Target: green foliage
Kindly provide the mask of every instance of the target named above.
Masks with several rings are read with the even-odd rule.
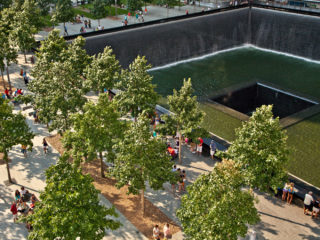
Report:
[[[33,215],[29,215],[27,220],[33,226],[33,230],[28,237],[29,240],[44,239],[77,239],[75,238],[96,240],[104,238],[105,233],[105,229],[116,230],[120,225],[120,223],[109,218],[105,218],[108,216],[116,217],[117,215],[114,208],[107,209],[105,206],[100,205],[98,196],[99,192],[92,184],[93,179],[88,175],[83,175],[80,169],[72,166],[68,161],[68,156],[62,156],[56,165],[53,165],[46,170],[46,186],[44,191],[40,195],[41,201],[37,203]]]
[[[46,16],[49,12],[50,8],[50,4],[56,3],[54,2],[57,0],[36,0],[38,6],[40,10],[40,12],[42,16]]]
[[[163,137],[170,136],[175,136],[176,132],[176,127],[174,119],[169,115],[162,115],[161,117],[165,124],[159,124],[157,125],[155,130],[159,135]]]
[[[79,162],[83,161],[84,158],[89,161],[97,158],[97,154],[104,152],[109,162],[113,162],[115,156],[113,150],[114,144],[119,141],[122,137],[125,127],[124,123],[119,120],[119,114],[116,110],[116,106],[114,102],[109,100],[107,94],[103,93],[99,95],[98,103],[96,105],[91,102],[87,102],[84,107],[83,113],[78,113],[72,116],[73,128],[74,131],[67,131],[63,139],[64,146],[68,149],[72,149],[72,155],[75,161]],[[101,168],[103,176],[103,165]],[[101,165],[103,162],[101,158]]]
[[[282,185],[286,177],[286,172],[285,168],[288,161],[288,153],[286,141],[287,139],[286,132],[281,130],[278,117],[274,119],[272,111],[272,105],[267,106],[263,105],[255,111],[248,121],[243,123],[242,127],[236,130],[236,138],[226,153],[220,153],[220,156],[230,159],[233,159],[241,165],[243,173],[246,177],[248,186],[258,188],[262,191],[269,191],[269,187],[275,190]]]
[[[106,8],[107,4],[105,0],[94,0],[93,5],[93,9],[92,7],[91,13],[98,19],[100,19],[106,16]]]
[[[173,89],[173,95],[168,96],[168,101],[171,112],[176,113],[172,117],[176,124],[177,131],[183,134],[190,132],[201,124],[204,116],[204,112],[199,109],[197,100],[196,96],[192,96],[193,92],[192,83],[190,78],[186,81],[185,79],[183,85],[179,91]]]
[[[13,0],[0,0],[0,11],[1,11],[6,8],[7,8],[11,5],[12,1]]]
[[[33,104],[38,111],[40,120],[50,125],[49,130],[59,130],[61,133],[70,128],[71,122],[70,115],[81,110],[86,100],[84,96],[88,89],[83,84],[82,74],[85,67],[90,63],[90,59],[83,48],[84,42],[84,38],[78,38],[70,44],[68,46],[64,39],[60,37],[58,31],[52,31],[47,40],[43,42],[37,54],[37,61],[31,73],[34,78],[28,87],[35,94]]]
[[[123,187],[124,185],[128,185],[128,193],[138,194],[139,190],[144,190],[146,187],[146,181],[148,182],[151,188],[156,190],[162,188],[164,183],[170,180],[173,176],[171,170],[172,165],[170,161],[170,157],[166,154],[166,144],[155,138],[151,138],[151,134],[149,124],[149,119],[143,114],[141,114],[136,122],[131,122],[129,129],[124,134],[125,137],[123,141],[117,143],[116,147],[117,153],[113,175],[117,180],[117,187]]]
[[[119,77],[120,67],[119,62],[116,58],[114,54],[112,54],[112,50],[110,47],[106,47],[103,53],[99,53],[97,57],[95,57],[90,65],[88,65],[85,71],[86,85],[92,90],[98,91],[100,92],[104,92],[104,89],[111,89],[115,86],[115,82]]]
[[[30,50],[35,44],[34,34],[40,29],[41,22],[40,21],[40,11],[35,1],[33,0],[27,0],[23,3],[21,11],[16,12],[13,23],[12,40],[19,48],[23,52],[25,56],[25,62],[27,62],[26,55],[26,51]]]
[[[137,10],[141,10],[143,5],[143,2],[140,0],[127,0],[127,7],[130,12],[135,12]]]
[[[181,200],[181,207],[177,210],[177,215],[182,224],[184,232],[190,239],[199,240],[207,239],[208,240],[237,240],[239,236],[244,237],[247,232],[247,224],[256,224],[259,220],[258,213],[254,205],[254,197],[252,193],[241,188],[245,182],[243,176],[233,161],[223,161],[222,163],[218,163],[209,174],[202,174],[192,185],[188,187],[188,194],[184,195]]]
[[[11,62],[17,63],[17,51],[15,47],[13,45],[11,39],[13,27],[14,12],[10,9],[6,9],[0,12],[0,47],[1,51],[0,52],[0,69],[3,71],[5,67],[5,59],[6,59],[9,66]]]
[[[31,151],[33,145],[32,140],[34,135],[27,124],[25,117],[21,113],[15,114],[13,112],[13,108],[9,105],[7,101],[1,98],[0,101],[0,140],[1,138],[0,145],[0,152],[4,154],[4,160],[6,161],[8,170],[8,178],[11,183],[11,178],[9,174],[8,157],[8,153],[12,147],[18,144],[22,144],[28,146]]]
[[[192,131],[187,133],[185,136],[190,139],[192,139],[194,142],[198,144],[199,142],[198,138],[206,138],[210,137],[210,136],[209,132],[205,129],[201,127],[198,127],[192,130]]]
[[[171,117],[172,117],[172,123],[175,125],[176,131],[179,135],[179,141],[182,142],[182,137],[181,139],[182,134],[192,133],[190,132],[199,126],[203,120],[204,112],[200,110],[198,104],[196,96],[192,96],[194,90],[193,90],[190,77],[187,81],[184,78],[184,83],[179,92],[175,88],[173,91],[173,95],[168,96],[168,102],[170,111],[174,113]],[[181,162],[181,155],[182,153],[181,144],[179,144],[179,162]]]
[[[52,18],[53,22],[57,23],[62,22],[64,23],[69,21],[73,19],[74,15],[73,9],[72,2],[71,0],[57,0],[56,3],[55,9],[53,13]]]
[[[116,95],[115,99],[118,101],[119,107],[122,113],[127,113],[131,111],[132,116],[136,118],[143,110],[149,113],[153,113],[159,96],[155,91],[155,85],[152,84],[152,78],[147,71],[151,68],[151,65],[148,65],[146,60],[144,56],[142,57],[138,56],[134,61],[129,67],[129,70],[122,70],[120,80],[115,87],[121,91]]]

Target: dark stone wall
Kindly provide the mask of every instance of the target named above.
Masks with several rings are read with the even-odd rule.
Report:
[[[208,15],[195,17],[166,23],[147,26],[94,36],[90,36],[86,37],[86,43],[85,47],[88,53],[92,55],[103,51],[105,46],[111,46],[113,49],[122,66],[126,67],[139,55],[144,55],[153,66],[159,66],[174,62],[191,58],[250,43],[259,47],[292,54],[316,60],[320,60],[320,17],[311,16],[291,13],[254,7],[252,8],[247,7],[245,8],[229,10],[224,12],[214,13]]]
[[[269,9],[252,8],[251,17],[251,44],[255,45],[259,47],[292,54],[315,60],[320,60],[320,17],[311,16],[299,14],[289,13],[283,11],[267,10]]]
[[[135,59],[137,55],[144,55],[153,66],[159,66],[178,61],[207,54],[241,45],[249,40],[247,39],[248,23],[248,8],[242,8],[219,13],[166,23],[143,27],[136,29],[104,34],[86,38],[86,49],[88,53],[92,55],[103,51],[104,47],[108,45],[112,47],[122,66],[126,67]]]

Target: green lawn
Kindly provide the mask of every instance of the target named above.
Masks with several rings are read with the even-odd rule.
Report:
[[[211,106],[210,107],[211,103],[202,103],[201,102],[200,107],[206,114],[202,126],[211,132],[229,141],[231,141],[235,138],[234,129],[235,129],[241,126],[241,120],[240,120],[220,111],[216,109]]]
[[[320,114],[318,114],[297,124],[292,126],[287,129],[288,137],[288,144],[290,148],[290,163],[288,167],[289,172],[317,186],[320,186],[320,178],[317,176],[320,172],[320,158],[319,160],[320,152],[319,140],[320,138]]]
[[[74,9],[75,14],[77,15],[77,14],[85,16],[87,18],[94,19],[98,19],[90,12],[93,7],[93,5],[91,4],[84,4],[86,5],[82,5],[75,8]],[[115,7],[111,6],[112,7],[107,7],[105,12],[105,16],[103,17],[111,16],[115,16]],[[120,8],[117,8],[117,15],[121,15],[129,13],[128,12],[128,10]]]

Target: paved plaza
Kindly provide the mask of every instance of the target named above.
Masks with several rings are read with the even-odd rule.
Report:
[[[186,5],[186,6],[177,7],[171,8],[167,12],[167,8],[158,6],[148,6],[148,11],[146,15],[144,15],[144,21],[146,22],[154,20],[162,19],[167,17],[172,17],[186,14],[186,9],[190,13],[199,12],[204,9],[208,9],[208,7],[195,5],[195,6]],[[124,20],[125,15],[119,15],[115,17],[107,17],[100,20],[100,26],[105,29],[117,27],[121,27]],[[80,34],[80,28],[85,26],[84,25],[83,20],[90,20],[84,16],[82,23],[76,23],[72,24],[71,22],[66,23],[67,30],[69,35]],[[36,40],[41,40],[47,37],[47,35],[50,33],[45,31],[40,31],[36,36]],[[94,31],[98,26],[98,20],[91,20],[92,25],[90,30],[88,27],[85,32],[90,32]],[[139,23],[134,16],[128,17],[128,25]],[[55,26],[55,29],[59,29],[62,36],[64,32],[63,23],[58,25],[60,26]]]

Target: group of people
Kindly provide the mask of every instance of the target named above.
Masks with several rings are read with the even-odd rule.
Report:
[[[171,184],[172,188],[172,192],[175,193],[176,191],[176,185],[178,185],[178,192],[181,193],[184,191],[185,191],[185,187],[187,179],[186,176],[186,171],[176,167],[176,165],[174,165],[172,169],[172,172],[176,174],[176,177],[177,183],[174,182]]]
[[[16,104],[20,102],[18,101],[17,97],[24,94],[23,90],[20,88],[21,89],[16,89],[12,94],[12,90],[10,90],[7,88],[5,88],[4,93],[1,94],[2,99],[6,99],[10,100],[12,104]]]
[[[313,218],[317,218],[319,213],[320,207],[320,198],[316,199],[313,198],[313,192],[311,191],[306,194],[305,193],[304,206],[304,213],[305,215],[309,215],[309,210],[311,213],[311,217]]]
[[[163,232],[164,240],[169,239],[173,238],[172,237],[172,235],[169,223],[166,223],[163,228]],[[156,240],[160,240],[160,237],[161,233],[159,227],[159,225],[155,225],[153,229],[153,239]]]
[[[35,195],[36,194],[32,194],[22,186],[20,191],[16,189],[14,196],[14,200],[11,205],[10,210],[13,216],[13,220],[15,223],[18,219],[18,214],[23,215],[21,216],[26,216],[29,214],[33,214],[33,212],[37,202],[39,201]],[[26,226],[29,231],[33,229],[32,228],[31,224],[27,222]]]
[[[305,193],[304,204],[304,213],[305,215],[309,215],[309,210],[311,214],[312,219],[313,218],[317,218],[319,213],[320,207],[320,198],[316,199],[314,199],[312,190],[311,192],[310,190],[306,195]],[[287,200],[287,203],[291,204],[291,201],[292,203],[294,193],[298,191],[297,190],[294,186],[294,183],[292,182],[290,183],[285,183],[285,184],[282,190],[282,199],[283,201]]]

